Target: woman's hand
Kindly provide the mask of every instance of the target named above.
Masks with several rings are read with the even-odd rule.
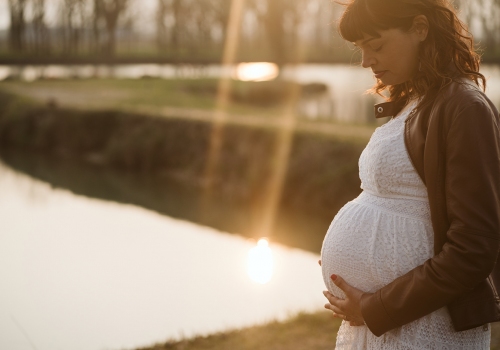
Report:
[[[334,283],[345,293],[346,297],[345,299],[340,299],[334,296],[329,291],[324,291],[323,293],[328,300],[330,304],[325,304],[325,308],[333,311],[335,317],[337,317],[349,322],[351,326],[360,326],[365,324],[363,316],[362,316],[360,303],[363,292],[360,290],[351,286],[343,280],[340,276],[332,275],[331,278]]]

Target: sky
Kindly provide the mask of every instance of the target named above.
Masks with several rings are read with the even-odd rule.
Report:
[[[8,29],[10,20],[9,19],[9,15],[8,0],[0,0],[0,30]],[[46,0],[47,6],[46,11],[47,11],[46,15],[48,20],[51,21],[55,18],[57,6],[59,0]]]
[[[0,0],[0,30],[7,29],[9,24],[9,14],[7,2],[9,0]]]

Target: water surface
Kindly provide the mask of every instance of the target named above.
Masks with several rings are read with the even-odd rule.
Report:
[[[247,274],[248,251],[256,245],[254,241],[188,222],[171,218],[139,207],[79,196],[18,173],[0,163],[0,273],[3,279],[0,294],[0,348],[14,350],[35,349],[79,349],[86,350],[132,348],[183,336],[202,334],[284,318],[301,310],[318,310],[324,305],[322,277],[315,254],[271,243],[274,266],[271,282],[263,285],[252,281]]]

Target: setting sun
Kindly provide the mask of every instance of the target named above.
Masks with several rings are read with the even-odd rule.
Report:
[[[266,239],[260,239],[255,247],[251,248],[248,255],[247,266],[247,272],[250,279],[257,283],[264,284],[268,283],[271,279],[273,274],[273,259],[272,252]]]

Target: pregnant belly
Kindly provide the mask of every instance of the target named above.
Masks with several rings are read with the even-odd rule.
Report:
[[[374,292],[415,267],[420,265],[432,256],[433,246],[433,234],[430,220],[424,211],[407,211],[411,214],[405,214],[390,209],[395,204],[390,201],[401,201],[395,208],[408,203],[408,200],[394,199],[383,200],[382,205],[375,205],[369,194],[363,193],[356,199],[346,204],[337,214],[331,224],[324,239],[321,253],[323,278],[326,286],[331,293],[340,298],[345,298],[344,293],[334,285],[330,278],[332,274],[340,275],[350,284],[366,292]],[[415,204],[427,208],[425,201]]]

